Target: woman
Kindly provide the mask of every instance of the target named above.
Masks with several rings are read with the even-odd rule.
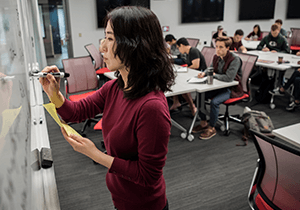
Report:
[[[262,40],[262,34],[260,28],[260,26],[259,25],[256,25],[253,27],[253,31],[250,33],[249,34],[246,38],[245,36],[245,40],[249,40],[258,41]]]
[[[59,80],[48,74],[47,78],[40,78],[41,83],[50,100],[54,103],[60,116],[67,122],[74,121],[81,121],[97,114],[103,112],[103,134],[107,155],[98,150],[89,139],[72,135],[68,136],[62,128],[62,132],[65,138],[75,150],[91,158],[109,169],[106,178],[107,186],[111,193],[114,206],[119,210],[138,210],[142,209],[151,210],[168,210],[165,181],[163,175],[163,168],[165,164],[171,125],[167,102],[163,92],[170,90],[175,78],[171,64],[164,46],[164,42],[160,24],[155,14],[146,8],[128,6],[117,8],[108,14],[105,26],[105,40],[102,47],[104,61],[109,69],[116,72],[117,80],[113,80],[106,83],[93,95],[78,102],[71,102],[65,99],[59,90]],[[58,72],[57,67],[46,67],[42,72]]]

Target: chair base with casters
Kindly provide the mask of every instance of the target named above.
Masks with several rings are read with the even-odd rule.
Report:
[[[244,93],[244,95],[238,98],[231,98],[227,100],[224,102],[222,103],[226,106],[226,110],[224,115],[219,115],[218,119],[221,120],[223,120],[224,124],[220,126],[221,131],[222,131],[225,133],[223,134],[228,136],[230,134],[229,121],[232,121],[237,122],[242,124],[241,117],[240,115],[229,115],[229,106],[234,105],[235,105],[238,103],[246,101],[248,98],[250,101],[250,97],[249,94]]]

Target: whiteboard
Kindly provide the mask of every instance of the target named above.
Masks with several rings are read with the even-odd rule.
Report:
[[[59,204],[54,173],[54,167],[47,169],[40,168],[38,171],[32,164],[36,162],[32,153],[36,148],[40,151],[42,147],[50,148],[44,110],[42,106],[43,102],[41,86],[36,78],[29,78],[29,71],[34,70],[38,70],[38,62],[40,55],[44,54],[35,51],[43,48],[39,39],[42,35],[36,34],[35,24],[31,21],[39,21],[37,9],[37,0],[0,0],[0,209],[11,210],[26,209],[31,210],[54,209],[60,209]]]

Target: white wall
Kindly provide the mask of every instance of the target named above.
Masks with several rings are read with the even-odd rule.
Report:
[[[104,37],[104,29],[97,29],[97,17],[96,4],[96,0],[69,0],[70,23],[73,48],[73,53],[74,57],[84,56],[88,54],[84,47],[86,45],[92,43],[98,48],[99,44],[99,39]],[[81,37],[78,35],[81,34]]]
[[[163,34],[171,33],[177,38],[183,37],[200,38],[200,45],[197,47],[201,49],[205,40],[209,46],[211,39],[211,35],[212,31],[216,31],[217,25],[222,25],[225,31],[227,31],[229,36],[233,35],[236,29],[242,29],[246,35],[251,32],[255,24],[259,24],[262,31],[269,31],[271,26],[276,19],[283,19],[283,28],[289,31],[291,27],[300,27],[300,19],[294,19],[286,20],[287,0],[276,0],[274,19],[268,20],[240,21],[238,20],[239,10],[239,0],[226,0],[224,7],[224,20],[217,22],[207,22],[199,23],[181,24],[181,0],[151,0],[150,5],[152,10],[158,17],[162,26],[170,26],[170,31]],[[91,43],[98,47],[99,39],[104,37],[104,30],[97,28],[96,0],[70,0],[69,3],[71,20],[71,28],[73,45],[74,57],[87,55],[84,45]],[[80,32],[83,37],[78,37]]]

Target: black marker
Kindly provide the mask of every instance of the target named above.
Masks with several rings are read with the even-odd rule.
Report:
[[[34,73],[30,74],[30,76],[37,77],[47,77],[47,74],[50,74],[54,76],[55,77],[65,78],[70,76],[70,75],[69,73],[59,72],[54,72],[48,73],[40,72],[38,73]]]

